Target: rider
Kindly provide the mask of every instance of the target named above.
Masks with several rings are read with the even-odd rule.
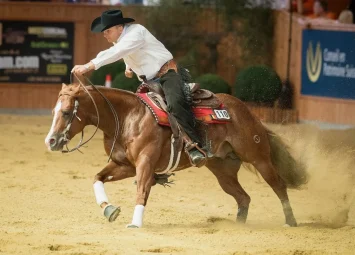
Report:
[[[123,59],[126,65],[125,75],[131,79],[134,71],[139,77],[144,77],[148,80],[159,78],[167,101],[169,111],[177,120],[192,141],[202,146],[201,141],[195,129],[194,117],[192,113],[191,107],[185,98],[182,79],[177,72],[177,67],[172,55],[161,42],[156,39],[146,28],[139,24],[127,24],[136,21],[131,18],[124,18],[121,10],[106,10],[91,23],[91,31],[95,33],[103,32],[103,36],[107,39],[108,42],[114,44],[109,49],[99,52],[97,56],[85,65],[75,65],[71,72],[80,75],[92,70],[96,70],[103,66],[114,62]],[[204,156],[198,149],[194,148],[189,151],[190,160],[197,166],[204,160]]]

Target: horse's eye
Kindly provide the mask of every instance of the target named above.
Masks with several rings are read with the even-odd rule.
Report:
[[[68,111],[62,111],[63,118],[64,117],[69,117],[70,116],[70,112]]]

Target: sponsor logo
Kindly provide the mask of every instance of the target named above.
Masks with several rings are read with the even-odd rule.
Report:
[[[72,58],[72,56],[67,54],[64,54],[62,50],[50,50],[50,52],[48,53],[42,53],[41,52],[40,57],[46,61],[48,61],[52,63],[63,63],[63,61],[71,60]]]
[[[31,45],[31,48],[47,48],[54,49],[58,48],[67,49],[69,48],[69,43],[67,42],[52,42],[40,41],[36,42],[32,41],[30,45]]]
[[[320,42],[317,42],[315,49],[312,41],[310,41],[307,49],[306,58],[306,64],[307,74],[310,81],[314,83],[317,82],[321,74],[326,77],[336,77],[355,78],[355,69],[353,65],[347,63],[347,53],[342,51],[338,48],[332,50],[325,48],[322,50]]]
[[[7,44],[23,44],[25,40],[25,33],[24,31],[14,30],[11,28],[7,28],[9,29],[6,29],[5,33],[3,33],[1,38],[4,38],[4,42]],[[3,42],[1,42],[2,45]],[[1,32],[0,35],[2,32],[1,30]],[[0,40],[2,41],[2,39]],[[2,31],[2,28],[1,29]]]
[[[67,65],[63,64],[48,64],[47,67],[47,74],[50,75],[65,75],[67,72]]]
[[[313,47],[312,41],[310,41],[308,46],[306,58],[306,67],[309,80],[314,83],[319,79],[321,73],[322,67],[322,52],[320,42],[318,42],[315,51]]]
[[[20,50],[16,49],[17,50],[11,49],[3,49],[5,50],[0,50],[0,55],[20,55]]]
[[[8,69],[15,68],[13,69],[26,68],[39,68],[40,61],[38,56],[18,56],[14,57],[10,56],[3,56],[5,57],[0,57],[0,69]]]
[[[29,26],[28,29],[28,34],[40,36],[38,37],[52,37],[59,38],[57,37],[66,38],[67,36],[67,32],[65,28],[53,27],[47,27],[33,26]]]

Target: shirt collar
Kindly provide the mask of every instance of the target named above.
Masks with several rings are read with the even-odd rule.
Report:
[[[122,38],[125,34],[128,26],[130,25],[126,24],[125,23],[123,30],[121,34],[117,40],[117,41],[112,44],[114,44],[118,43]]]

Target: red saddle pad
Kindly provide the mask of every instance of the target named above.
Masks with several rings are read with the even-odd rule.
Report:
[[[230,122],[230,115],[222,103],[218,108],[202,107],[193,107],[193,111],[195,118],[206,123],[211,124],[224,124]],[[155,101],[151,99],[147,93],[137,93],[138,98],[150,109],[156,120],[160,125],[170,126],[167,113],[163,110],[160,107]]]

